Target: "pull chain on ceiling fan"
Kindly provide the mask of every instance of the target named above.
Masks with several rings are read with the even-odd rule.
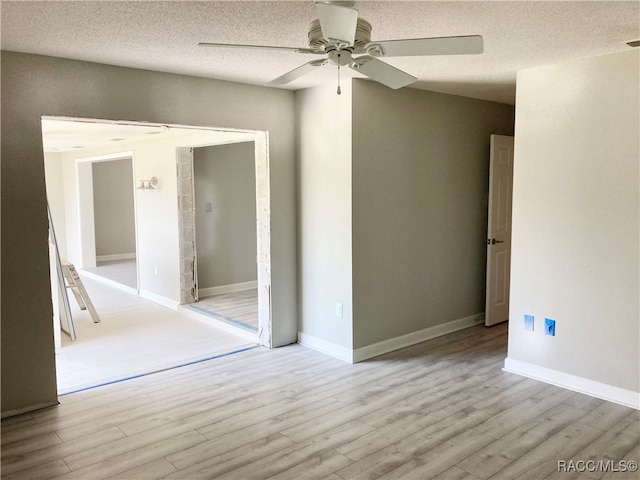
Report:
[[[388,57],[479,54],[483,52],[483,38],[479,35],[439,37],[382,41],[371,42],[371,24],[358,16],[358,11],[352,7],[354,2],[341,2],[323,3],[319,2],[315,4],[318,18],[311,22],[308,34],[308,48],[254,45],[228,44],[201,42],[198,46],[230,48],[246,48],[290,51],[303,54],[322,55],[326,57],[310,61],[269,82],[268,85],[280,86],[291,82],[329,63],[338,67],[338,94],[340,94],[340,67],[346,66],[390,88],[397,89],[415,82],[416,78],[378,59]]]

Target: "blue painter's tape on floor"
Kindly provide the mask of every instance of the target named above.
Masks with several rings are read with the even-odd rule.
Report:
[[[57,395],[60,397],[93,389],[126,381],[169,370],[184,367],[209,361],[228,356],[244,352],[258,347],[259,345],[248,347],[230,352],[213,356],[168,367],[155,370],[141,374],[131,376],[121,379],[111,381],[83,388]]]
[[[202,307],[195,305],[187,305],[191,308],[218,319],[220,319],[235,325],[241,328],[254,332],[258,333],[258,328],[253,326],[225,316],[219,314]]]

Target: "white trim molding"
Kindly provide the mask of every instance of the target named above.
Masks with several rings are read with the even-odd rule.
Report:
[[[477,325],[484,323],[484,312],[473,315],[427,328],[356,349],[353,353],[353,362],[355,363],[369,359],[383,354],[410,346],[438,337]]]
[[[397,337],[356,349],[346,348],[302,332],[298,332],[298,343],[309,348],[350,363],[357,363],[383,354],[410,346],[438,337],[484,323],[484,312],[451,321]]]
[[[203,297],[216,295],[228,293],[237,292],[246,290],[257,289],[258,285],[257,280],[247,282],[224,285],[214,287],[202,288],[198,288],[198,293],[199,297]]]
[[[104,255],[98,255],[96,256],[96,260],[97,262],[106,261],[123,260],[136,259],[136,254],[135,252],[133,253],[112,254]]]
[[[149,291],[144,289],[139,289],[139,296],[140,296],[160,305],[164,306],[173,310],[176,311],[178,310],[179,302],[171,299]]]
[[[566,373],[511,358],[506,358],[503,370],[509,372],[537,380],[573,391],[585,394],[629,407],[640,410],[640,393]]]
[[[353,363],[353,350],[319,338],[311,335],[300,332],[298,332],[298,343],[306,347],[347,362]]]
[[[137,289],[123,284],[107,278],[97,274],[83,269],[77,266],[81,279],[84,277],[90,278],[111,287],[134,295],[138,295],[138,291]]]

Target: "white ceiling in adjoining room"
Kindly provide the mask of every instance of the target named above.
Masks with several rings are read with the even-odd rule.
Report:
[[[45,117],[42,121],[43,147],[45,152],[60,152],[118,144],[125,145],[142,141],[156,140],[172,136],[186,135],[202,131],[206,131],[209,135],[211,144],[217,144],[248,141],[253,140],[253,133],[229,131],[181,126],[138,123],[105,121],[89,119],[71,119],[55,117]]]

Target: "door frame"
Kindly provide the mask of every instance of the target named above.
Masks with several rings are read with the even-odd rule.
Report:
[[[269,136],[267,131],[241,131],[254,136],[241,141],[253,141],[255,148],[256,216],[256,221],[258,304],[258,343],[268,348],[272,348],[271,262],[270,213]],[[197,279],[197,258],[195,238],[195,189],[193,171],[193,148],[207,145],[180,147],[176,149],[176,162],[178,174],[178,218],[180,237],[179,241],[180,261],[180,304],[187,304],[197,301],[198,292]]]

